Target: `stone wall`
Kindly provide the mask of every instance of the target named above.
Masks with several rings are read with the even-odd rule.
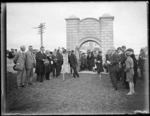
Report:
[[[103,56],[103,60],[105,60],[105,58],[104,56],[107,50],[113,46],[113,23],[114,17],[110,16],[106,15],[108,16],[103,15],[102,17],[99,17],[99,20],[94,18],[86,18],[81,20],[77,17],[71,17],[66,19],[67,43],[67,49],[74,50],[75,50],[76,46],[80,46],[78,45],[84,42],[90,38],[92,38],[92,42],[93,41],[97,42],[100,46],[102,51]]]
[[[114,17],[101,17],[99,18],[101,27],[101,32],[100,36],[102,48],[103,56],[105,55],[107,50],[112,47],[114,43],[113,38],[113,23]]]
[[[81,20],[79,24],[79,36],[78,40],[82,39],[83,38],[89,37],[92,38],[92,37],[100,39],[100,25],[99,20],[96,20],[92,18],[87,18],[82,20]]]
[[[67,30],[67,49],[74,50],[75,50],[75,48],[78,44],[78,28],[79,18],[69,18],[71,19],[66,19],[67,23],[66,28],[67,28],[66,32]]]

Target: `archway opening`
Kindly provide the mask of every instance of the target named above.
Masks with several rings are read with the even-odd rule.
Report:
[[[80,71],[89,71],[96,72],[96,65],[95,67],[96,63],[97,51],[101,50],[101,46],[95,41],[91,40],[87,40],[80,44],[79,48],[80,52],[80,63],[81,61],[80,66]],[[90,56],[90,52],[92,52],[91,54]]]
[[[91,40],[88,40],[84,42],[79,46],[79,49],[80,51],[85,53],[86,52],[88,51],[86,50],[96,51],[101,50],[101,46],[99,45],[100,44],[95,41]]]

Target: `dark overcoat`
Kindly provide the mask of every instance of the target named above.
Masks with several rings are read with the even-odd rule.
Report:
[[[102,63],[103,61],[102,60],[102,56],[98,54],[96,60],[99,61],[100,61],[100,63],[98,62],[96,63],[97,67],[97,72],[99,73],[104,71]]]
[[[46,67],[46,71],[47,73],[52,71],[52,63],[51,65],[52,58],[49,56],[47,56],[47,58],[49,62],[49,63],[50,64],[46,65],[45,69]]]
[[[119,56],[116,52],[114,53],[110,56],[110,60],[108,60],[112,63],[109,65],[108,64],[108,68],[109,72],[118,72],[119,70]]]
[[[75,54],[72,53],[70,56],[70,63],[72,67],[78,66],[77,65],[77,59],[75,55]]]
[[[40,51],[36,53],[36,73],[41,74],[45,73],[45,68],[44,64],[43,59],[46,59],[46,54],[44,52],[42,55],[41,51]]]
[[[142,71],[145,71],[145,66],[146,58],[146,54],[145,53],[141,53],[139,56],[138,63],[138,65]]]
[[[58,60],[59,64],[59,65],[63,65],[63,55],[59,52],[57,52],[56,56]]]
[[[94,66],[94,55],[92,53],[90,57],[88,54],[87,59],[87,64],[90,69],[92,69]]]
[[[123,52],[120,57],[120,60],[122,67],[125,63],[126,59],[125,52]],[[124,66],[124,68],[125,68],[125,67]]]
[[[133,59],[134,67],[134,71],[137,71],[138,66],[138,62],[137,59],[136,59],[134,54],[133,53],[130,57]]]

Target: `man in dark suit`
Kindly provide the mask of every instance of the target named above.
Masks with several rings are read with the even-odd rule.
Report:
[[[73,77],[75,78],[76,76],[79,77],[79,75],[77,71],[77,59],[74,53],[74,50],[71,51],[70,62],[72,67],[74,71]]]
[[[55,69],[59,71],[57,71],[58,73],[56,75],[56,77],[60,76],[61,68],[62,70],[63,60],[63,55],[61,54],[59,49],[58,48],[56,56],[58,60],[57,64],[58,62],[57,69]]]
[[[97,68],[97,72],[101,78],[101,74],[99,74],[105,70],[103,70],[102,59],[102,51],[98,51],[98,54],[96,59],[97,63],[96,61]]]
[[[44,77],[45,73],[45,69],[44,62],[46,59],[46,54],[44,52],[45,50],[43,46],[41,46],[40,51],[36,53],[36,66],[37,80],[39,82],[43,82]]]
[[[117,73],[119,70],[119,57],[114,47],[111,52],[110,58],[109,62],[108,60],[107,62],[109,66],[108,68],[110,76],[111,81],[114,89],[112,90],[117,90],[118,89],[117,86]]]
[[[56,77],[60,76],[60,74],[62,67],[63,61],[63,57],[58,48],[56,55],[57,60],[56,67]]]
[[[122,46],[122,51],[120,65],[121,63],[121,70],[120,68],[121,72],[121,77],[123,82],[123,86],[128,89],[129,89],[129,85],[127,81],[126,83],[126,72],[124,71],[125,69],[125,65],[126,57],[125,53],[126,49],[126,46]]]

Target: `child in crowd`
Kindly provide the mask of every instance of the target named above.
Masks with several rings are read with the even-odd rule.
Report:
[[[125,62],[125,68],[126,76],[126,80],[129,84],[130,91],[128,91],[130,92],[126,94],[128,95],[133,95],[135,93],[134,88],[133,78],[134,74],[134,65],[133,60],[130,56],[130,54],[131,56],[130,51],[127,50],[125,53],[127,58]]]

